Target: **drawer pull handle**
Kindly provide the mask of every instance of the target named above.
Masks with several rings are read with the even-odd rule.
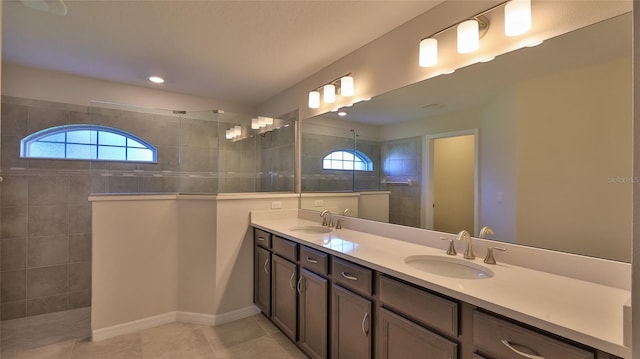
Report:
[[[357,277],[352,275],[348,273],[343,271],[341,274],[344,278],[355,281],[359,280],[358,279]]]
[[[310,257],[306,257],[306,260],[310,263],[317,264],[318,262],[317,260]]]
[[[368,330],[365,326],[365,324],[367,320],[368,316],[368,312],[365,312],[365,314],[362,321],[361,327],[363,332],[365,336],[368,336]]]
[[[544,357],[536,355],[528,354],[518,350],[511,345],[508,340],[502,338],[501,342],[508,348],[514,352],[524,357],[531,359],[545,359]]]
[[[301,295],[302,295],[302,291],[301,287],[302,281],[302,277],[300,277],[297,284],[296,289],[297,287],[297,292]]]
[[[261,236],[257,237],[257,240],[259,241],[263,241],[267,240],[263,237],[259,237]]]
[[[269,266],[269,259],[268,257],[265,261],[264,266],[264,271],[267,273],[269,273],[268,264]]]
[[[290,288],[293,290],[295,290],[295,287],[293,283],[295,282],[295,273],[296,272],[292,273],[290,280]]]

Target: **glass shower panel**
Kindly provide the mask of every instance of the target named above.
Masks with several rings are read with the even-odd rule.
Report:
[[[205,111],[183,111],[179,113],[180,118],[179,135],[179,150],[177,159],[179,164],[179,192],[189,194],[213,194],[218,193],[219,181],[218,169],[220,120],[224,114],[218,110],[207,110]]]

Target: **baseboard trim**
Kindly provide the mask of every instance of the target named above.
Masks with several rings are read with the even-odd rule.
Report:
[[[174,322],[179,322],[202,325],[214,326],[223,324],[255,315],[260,313],[260,309],[254,305],[232,311],[216,315],[179,311],[166,313],[104,328],[92,330],[92,341],[99,341],[126,334]]]
[[[92,341],[99,341],[122,335],[131,333],[142,330],[151,328],[165,324],[171,323],[176,321],[176,311],[162,314],[116,325],[99,329],[92,330]]]

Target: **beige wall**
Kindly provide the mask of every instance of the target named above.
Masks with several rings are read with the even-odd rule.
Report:
[[[352,212],[347,215],[350,216],[387,223],[389,222],[389,198],[390,192],[384,191],[374,192],[361,193],[358,199],[358,211],[357,215]]]
[[[153,109],[184,110],[206,110],[221,109],[231,112],[254,114],[254,108],[233,103],[207,98],[130,85],[86,77],[4,63],[1,68],[5,75],[2,79],[2,91],[4,95],[87,106],[94,100]]]
[[[632,192],[632,134],[631,113],[632,109],[630,59],[626,58],[599,65],[576,68],[564,72],[541,77],[519,84],[517,91],[518,126],[517,131],[517,243],[625,261],[630,261]],[[555,91],[544,91],[553,85]]]
[[[148,201],[116,201],[92,202],[92,233],[93,237],[92,258],[92,312],[91,325],[94,330],[175,311],[177,304],[178,275],[177,240],[178,229],[175,204],[174,200],[152,200]]]
[[[633,78],[633,136],[634,140],[633,145],[633,173],[635,178],[640,178],[640,72],[635,70],[640,68],[640,26],[640,3],[633,1],[633,65],[634,69]],[[633,188],[633,242],[632,246],[633,250],[632,267],[632,308],[640,308],[640,192],[637,182]],[[632,343],[640,343],[640,310],[632,310]],[[634,345],[632,348],[632,357],[640,358],[640,345]]]
[[[300,208],[308,209],[318,211],[328,210],[333,214],[342,214],[344,210],[348,208],[350,211],[350,216],[360,217],[359,194],[355,192],[344,194],[337,193],[335,194],[319,194],[317,195],[312,192],[301,195],[300,202]],[[322,205],[316,207],[316,201],[320,201]]]

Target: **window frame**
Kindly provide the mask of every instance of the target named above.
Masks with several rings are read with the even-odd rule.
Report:
[[[373,161],[364,153],[360,151],[352,149],[343,149],[345,148],[331,151],[322,157],[321,162],[321,169],[324,171],[349,171],[370,172],[374,171],[373,165]],[[356,169],[354,164],[354,169],[334,168],[326,168],[324,164],[325,164],[325,160],[333,160],[327,157],[331,156],[335,153],[347,153],[357,159],[365,165],[365,169]],[[340,161],[344,163],[349,161],[342,160]]]
[[[83,161],[117,162],[136,163],[157,164],[157,148],[145,140],[129,132],[119,129],[107,126],[88,124],[71,124],[52,127],[41,130],[28,135],[20,141],[20,158],[31,159]],[[58,143],[64,145],[64,157],[40,157],[31,155],[31,145],[37,143]],[[95,158],[80,158],[68,157],[68,145],[87,145],[96,147]],[[96,131],[96,137],[95,143],[69,142],[67,134],[75,131]],[[102,159],[98,158],[100,148],[124,148],[125,152],[125,159]],[[100,132],[116,135],[124,138],[124,145],[108,145],[99,143]],[[152,160],[133,160],[127,159],[129,154],[129,149],[142,149],[149,150],[152,156]],[[50,136],[59,134],[64,134],[64,142],[40,141],[43,139]],[[131,140],[136,142],[144,147],[138,147],[130,146],[127,140]]]

